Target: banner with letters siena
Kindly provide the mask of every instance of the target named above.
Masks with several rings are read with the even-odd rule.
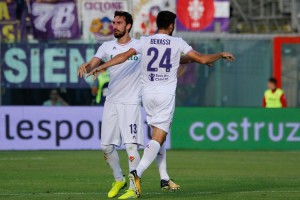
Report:
[[[76,1],[74,0],[61,0],[57,2],[42,3],[36,0],[30,0],[30,7],[29,11],[32,24],[34,37],[38,39],[73,39],[80,38],[80,31],[77,12]]]
[[[4,106],[0,107],[0,150],[59,150],[100,149],[102,117],[103,107],[38,107]],[[144,128],[145,144],[148,143],[150,136],[150,131],[147,124],[143,123]],[[167,148],[170,148],[170,140],[168,136],[167,143]],[[122,130],[128,132],[130,135],[130,125],[128,125],[128,130]],[[145,122],[145,114],[143,111],[143,121]]]
[[[300,150],[300,108],[276,109],[248,108],[190,108],[178,107],[175,111],[174,119],[172,125],[172,148],[179,149],[202,149],[209,150],[213,149],[222,150]]]
[[[8,88],[52,88],[56,87],[77,88],[89,88],[93,82],[92,78],[85,79],[79,78],[78,79],[77,72],[78,67],[83,63],[91,59],[99,46],[99,44],[70,44],[66,45],[58,44],[41,43],[37,44],[7,44],[1,43],[1,64],[2,68],[1,73],[2,78],[1,83],[2,86]]]

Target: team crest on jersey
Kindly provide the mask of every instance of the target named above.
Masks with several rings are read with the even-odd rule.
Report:
[[[129,156],[128,158],[131,162],[136,158],[134,156]]]
[[[113,50],[116,50],[116,47],[114,45]]]

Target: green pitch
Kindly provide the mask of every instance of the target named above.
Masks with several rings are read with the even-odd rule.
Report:
[[[164,192],[160,190],[160,182],[156,165],[155,163],[145,173],[142,180],[142,186],[143,194],[141,199],[164,200],[183,199],[204,200],[208,199],[219,200],[223,199],[230,200],[249,200],[300,199],[300,152],[230,152],[214,151],[210,152],[202,151],[168,151],[168,171],[172,178],[181,185],[182,189],[176,192]],[[74,199],[78,200],[107,199],[106,196],[113,180],[110,170],[104,161],[102,152],[98,151],[32,151],[20,152],[0,152],[0,199],[11,200],[43,200],[54,199],[65,200]],[[120,151],[120,156],[124,173],[128,174],[126,155],[124,151]]]

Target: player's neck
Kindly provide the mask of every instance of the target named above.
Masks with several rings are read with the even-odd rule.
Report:
[[[131,39],[129,35],[125,35],[122,37],[117,39],[117,42],[120,44],[124,44],[128,43]]]
[[[169,31],[165,29],[159,29],[157,33],[160,34],[165,34],[169,35]]]

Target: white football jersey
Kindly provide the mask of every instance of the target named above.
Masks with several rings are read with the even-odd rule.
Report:
[[[141,71],[140,69],[141,59],[141,55],[134,55],[126,61],[124,63],[110,67],[108,69],[110,76],[110,80],[108,88],[108,93],[106,97],[106,101],[113,103],[136,104],[140,104],[141,100],[141,84],[140,75]],[[116,39],[111,41],[105,42],[98,48],[97,52],[94,57],[100,58],[104,61],[108,61],[113,57],[119,54],[127,51],[138,43],[139,41],[135,39],[131,39],[131,41],[126,44],[119,44]]]
[[[137,53],[142,55],[142,67],[141,71],[142,78],[143,90],[142,94],[159,93],[163,93],[168,94],[175,95],[176,88],[177,84],[177,73],[180,62],[181,53],[186,54],[193,49],[181,38],[177,37],[173,37],[166,34],[156,34],[154,35],[145,37],[141,37],[140,42],[136,44],[133,48]]]

